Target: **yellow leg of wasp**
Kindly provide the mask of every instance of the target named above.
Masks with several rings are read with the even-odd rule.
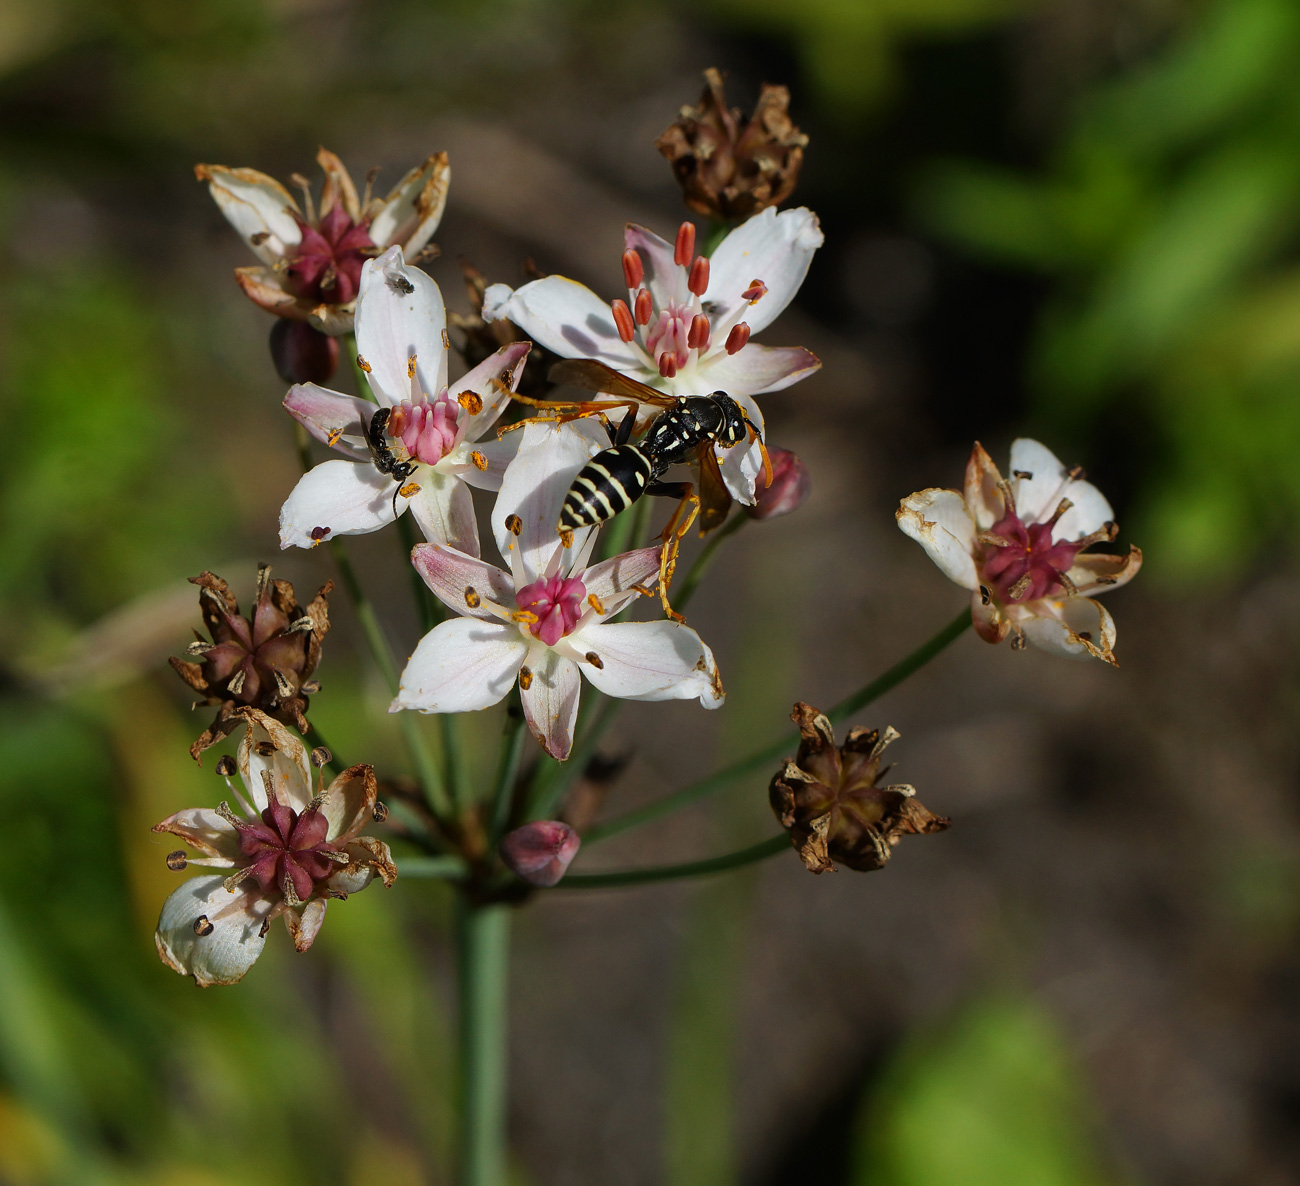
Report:
[[[689,530],[700,510],[700,497],[692,489],[680,501],[662,534],[663,543],[660,562],[659,589],[661,602],[667,618],[681,623],[685,618],[672,609],[668,599],[668,591],[676,566],[680,543]]]

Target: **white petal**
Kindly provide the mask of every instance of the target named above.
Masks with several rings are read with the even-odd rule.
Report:
[[[1107,499],[1091,483],[1084,481],[1071,481],[1066,488],[1064,497],[1068,498],[1073,505],[1058,521],[1052,532],[1053,541],[1071,541],[1083,538],[1114,519],[1114,513]]]
[[[399,488],[391,476],[381,473],[371,464],[331,459],[315,467],[301,478],[282,507],[280,515],[280,544],[283,549],[293,546],[309,548],[332,536],[370,533],[394,521],[394,495]],[[405,509],[407,499],[397,496],[398,513]]]
[[[494,622],[500,619],[483,606],[483,601],[491,601],[513,610],[516,604],[514,584],[509,575],[487,562],[447,547],[427,543],[416,545],[412,550],[412,563],[430,589],[448,606],[460,614]],[[479,601],[478,606],[471,606],[465,598],[471,589]]]
[[[526,689],[521,674],[520,691],[522,708],[530,730],[550,756],[558,760],[565,760],[571,751],[581,685],[578,666],[575,662],[540,644],[536,644],[529,651],[526,664],[532,676]]]
[[[425,712],[463,712],[486,708],[500,701],[511,688],[529,648],[516,626],[485,622],[467,617],[443,622],[421,640],[402,673],[398,694],[388,710],[416,709]]]
[[[703,300],[712,306],[711,321],[725,320],[741,302],[741,295],[753,280],[762,280],[768,291],[741,316],[755,335],[774,321],[793,299],[803,281],[814,253],[824,240],[816,215],[805,207],[778,212],[770,206],[730,233],[717,248],[710,259],[710,281]]]
[[[278,802],[301,812],[308,806],[313,797],[312,778],[307,749],[300,739],[284,725],[257,710],[244,710],[248,725],[238,748],[238,764],[245,788],[259,811],[269,806],[262,772],[269,774]]]
[[[283,402],[285,409],[319,441],[358,461],[369,461],[370,457],[364,434],[376,407],[370,401],[325,389],[313,384],[300,384],[290,388]]]
[[[968,589],[977,589],[979,581],[973,555],[976,528],[963,498],[953,490],[930,488],[910,495],[902,501],[896,515],[901,531],[918,541],[948,578]]]
[[[316,939],[323,923],[328,903],[326,899],[315,898],[301,907],[301,915],[296,909],[289,909],[283,915],[286,927],[293,941],[295,949],[300,953],[308,951]]]
[[[491,427],[506,409],[510,401],[510,395],[516,389],[531,346],[531,342],[512,342],[501,348],[451,385],[448,393],[453,397],[470,390],[482,397],[483,405],[481,411],[472,415],[462,413],[458,421],[458,433],[461,441],[478,441]]]
[[[417,370],[424,392],[436,396],[446,384],[445,306],[436,282],[419,269],[406,267],[399,247],[393,247],[363,265],[355,320],[358,352],[371,369],[368,378],[379,402],[391,405],[411,396],[408,362],[413,355],[417,358]]]
[[[989,529],[1003,517],[1006,512],[1005,498],[1000,486],[1002,475],[983,446],[977,441],[968,460],[964,481],[964,495],[968,510],[974,518],[979,529]]]
[[[514,291],[501,284],[489,286],[485,294],[482,315],[487,322],[505,318],[517,325],[534,340],[562,357],[596,359],[627,373],[641,370],[644,360],[639,352],[619,337],[609,306],[587,287],[564,277],[553,275],[527,284]]]
[[[490,435],[485,439],[474,442],[467,442],[457,447],[449,463],[445,458],[442,467],[455,466],[448,472],[453,472],[464,482],[476,488],[499,492],[507,467],[516,455],[522,436],[517,430],[497,439]],[[472,453],[477,453],[486,464],[482,470],[472,459]]]
[[[195,170],[197,178],[207,181],[212,195],[225,217],[264,264],[273,265],[301,241],[301,231],[293,213],[299,209],[293,198],[279,182],[257,170],[200,164]]]
[[[641,226],[629,223],[625,229],[625,250],[636,250],[641,257],[644,269],[643,283],[651,292],[656,308],[662,309],[678,296],[677,290],[681,272],[674,260],[675,246],[656,234]]]
[[[361,764],[349,768],[340,773],[328,786],[321,809],[329,824],[327,839],[335,844],[348,842],[373,820],[373,813],[377,796],[377,782],[372,765]]]
[[[1085,659],[1091,656],[1116,664],[1112,653],[1116,635],[1115,626],[1110,614],[1101,603],[1089,598],[1074,597],[1055,601],[1041,600],[1023,607],[1032,615],[1017,619],[1029,642],[1040,648],[1068,658]]]
[[[698,698],[705,708],[717,708],[725,698],[713,655],[694,630],[678,622],[662,621],[625,623],[594,623],[580,627],[564,641],[585,658],[581,669],[593,685],[606,694],[620,698],[651,701]],[[600,667],[588,657],[593,652],[600,662]]]
[[[659,571],[662,544],[620,554],[586,569],[581,578],[589,597],[595,597],[603,606],[604,612],[598,615],[602,620],[612,616],[641,594],[631,586],[638,584],[646,585]]]
[[[410,497],[409,507],[427,541],[450,546],[476,557],[480,552],[478,530],[470,490],[459,477],[428,466],[421,466],[411,480],[419,484],[419,490]]]
[[[390,193],[370,222],[370,235],[376,246],[385,247],[394,244],[401,246],[407,255],[414,257],[437,229],[445,208],[450,177],[448,158],[445,152],[432,155],[421,165],[411,170]]]
[[[714,390],[723,390],[735,397],[742,394],[753,395],[782,390],[820,369],[821,362],[813,353],[801,347],[769,347],[751,342],[733,355],[728,355],[722,343],[715,344],[701,362],[697,371],[701,380]]]
[[[516,457],[507,469],[493,510],[491,528],[502,556],[509,558],[514,550],[529,581],[538,578],[552,560],[559,544],[558,521],[562,503],[577,474],[592,455],[609,445],[608,437],[598,420],[586,418],[559,424],[552,422],[535,422],[527,425]],[[521,530],[517,538],[505,524],[513,516],[519,517]],[[575,533],[574,554],[580,551],[590,531]]]
[[[1011,450],[1011,472],[1018,516],[1026,523],[1041,522],[1051,517],[1062,499],[1068,498],[1074,505],[1059,520],[1052,532],[1053,541],[1080,539],[1113,519],[1113,512],[1107,500],[1091,483],[1070,479],[1068,470],[1048,448],[1036,441],[1022,437],[1013,442]]]
[[[744,443],[739,443],[728,448],[715,445],[715,452],[723,482],[731,496],[745,505],[755,504],[759,475],[763,472],[762,453],[757,440]],[[734,397],[760,435],[764,429],[764,421],[761,411],[753,400],[744,394],[737,393]]]
[[[158,953],[163,962],[181,974],[191,975],[200,987],[233,984],[243,977],[261,953],[265,941],[259,932],[272,903],[266,898],[240,890],[232,892],[224,890],[222,875],[188,879],[167,898],[162,908],[155,937]],[[195,933],[194,924],[202,915],[212,922],[212,931],[202,937]],[[246,902],[242,908],[236,905],[242,898]]]
[[[181,838],[192,847],[209,856],[226,859],[232,866],[243,859],[237,831],[215,810],[200,808],[191,808],[176,813],[154,826],[152,831],[171,833]]]

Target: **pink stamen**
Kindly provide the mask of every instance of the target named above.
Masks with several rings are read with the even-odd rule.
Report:
[[[675,242],[674,261],[678,266],[686,267],[691,263],[694,253],[696,231],[693,223],[686,221],[680,225]]]
[[[647,288],[641,288],[637,293],[634,304],[635,322],[643,326],[648,324],[653,314],[653,297]]]
[[[665,352],[659,359],[659,370],[661,377],[668,378],[674,378],[677,372],[677,365],[674,355]]]
[[[749,287],[741,294],[743,299],[753,304],[767,293],[768,289],[764,282],[760,279],[756,279],[751,282]]]
[[[547,646],[552,646],[573,630],[582,614],[586,593],[585,585],[577,578],[564,578],[557,575],[539,580],[518,589],[516,599],[518,608],[535,614],[538,620],[528,625],[530,632]]]
[[[697,314],[691,321],[687,339],[688,346],[692,349],[703,351],[708,349],[710,334],[710,325],[708,317],[703,314]]]
[[[697,296],[703,296],[708,286],[710,270],[710,264],[708,259],[702,256],[696,256],[690,267],[687,282],[687,286],[690,292]]]
[[[629,290],[637,289],[641,285],[644,274],[643,262],[638,252],[632,250],[628,250],[623,253],[622,262],[626,285]]]
[[[616,298],[612,303],[612,313],[617,330],[622,341],[626,343],[631,342],[635,336],[635,326],[632,315],[625,301]]]
[[[750,338],[750,329],[747,323],[742,321],[733,326],[725,342],[725,350],[728,355],[734,355],[744,348]]]

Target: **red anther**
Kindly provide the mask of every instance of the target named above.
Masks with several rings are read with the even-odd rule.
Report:
[[[689,290],[695,295],[702,296],[708,287],[710,265],[708,259],[702,256],[696,256],[691,265],[688,275],[687,285]]]
[[[695,228],[693,223],[686,221],[681,224],[677,234],[674,253],[674,261],[679,266],[685,267],[690,264],[694,255],[695,239]]]
[[[643,262],[638,252],[631,250],[626,250],[622,256],[622,262],[626,285],[629,290],[637,289],[641,284],[644,274]]]
[[[708,347],[710,335],[710,325],[708,317],[703,314],[696,314],[692,320],[688,330],[687,341],[689,349],[704,350]]]
[[[670,379],[676,376],[677,370],[677,365],[675,356],[671,351],[667,351],[659,357],[659,371],[662,377]]]
[[[725,349],[728,355],[733,355],[742,349],[748,342],[750,335],[749,326],[744,322],[738,322],[729,333],[725,345]]]
[[[635,338],[635,325],[630,311],[626,302],[620,299],[614,299],[611,305],[614,321],[620,337],[625,343],[629,343]]]
[[[636,322],[643,326],[649,324],[653,313],[653,299],[648,289],[642,287],[637,293],[634,304],[634,313]]]
[[[752,303],[758,300],[767,293],[768,289],[764,282],[760,279],[754,279],[749,286],[742,294],[742,299]]]

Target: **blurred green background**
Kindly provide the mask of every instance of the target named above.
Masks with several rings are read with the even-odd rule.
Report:
[[[220,792],[185,750],[203,723],[164,664],[199,622],[189,575],[211,567],[249,599],[257,559],[275,559],[275,514],[297,471],[260,313],[241,297],[229,271],[249,261],[190,172],[198,160],[307,174],[321,142],[388,184],[428,152],[449,148],[454,176],[435,275],[459,308],[458,259],[515,283],[525,256],[614,293],[621,218],[645,219],[667,234],[682,215],[653,139],[718,64],[745,105],[763,81],[788,83],[811,147],[797,200],[819,211],[828,237],[798,304],[767,339],[813,345],[826,370],[771,408],[774,438],[808,455],[818,492],[803,521],[748,529],[733,556],[741,577],[692,615],[728,670],[731,701],[716,729],[678,706],[658,706],[611,743],[633,758],[626,796],[662,790],[778,727],[795,696],[829,704],[955,613],[960,599],[892,529],[892,506],[913,488],[956,483],[973,436],[996,451],[1023,430],[1087,465],[1148,557],[1144,592],[1119,595],[1121,674],[986,651],[970,638],[888,707],[910,743],[899,759],[932,808],[958,817],[954,835],[904,846],[886,874],[812,879],[792,859],[704,887],[546,899],[521,922],[515,979],[513,1131],[518,1182],[901,1186],[1284,1183],[1300,1177],[1297,915],[1295,520],[1300,512],[1300,6],[1291,0],[706,0],[693,4],[311,0],[6,0],[0,11],[0,386],[6,460],[0,482],[0,1183],[408,1183],[447,1181],[452,983],[445,893],[414,881],[334,907],[317,948],[297,958],[277,933],[241,987],[200,992],[159,965],[150,939],[159,904],[175,883],[151,823]],[[346,758],[405,773],[382,693],[339,596],[313,718]],[[719,851],[770,831],[762,787],[752,786],[608,859],[649,862]],[[396,546],[375,537],[356,546],[399,650],[417,637]],[[308,597],[330,572],[314,554],[275,561]]]

